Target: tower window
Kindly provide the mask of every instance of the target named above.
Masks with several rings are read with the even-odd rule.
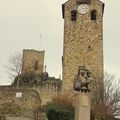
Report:
[[[38,70],[38,61],[36,61],[35,64],[35,70]]]
[[[72,21],[76,21],[77,16],[77,12],[78,11],[75,10],[71,11],[71,19]]]
[[[96,10],[92,10],[91,13],[91,20],[96,20],[97,16],[96,15]]]
[[[90,46],[89,45],[87,51],[89,52],[93,51],[93,48]]]

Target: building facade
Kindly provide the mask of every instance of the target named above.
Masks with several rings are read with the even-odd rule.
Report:
[[[72,90],[73,88],[74,78],[77,73],[79,66],[84,65],[91,71],[93,75],[98,75],[99,73],[99,76],[103,77],[103,70],[104,72],[103,63],[103,19],[104,5],[105,4],[98,0],[70,0],[68,1],[62,5],[62,9],[64,21],[64,36],[63,61],[62,66],[63,64],[63,89],[66,90]]]

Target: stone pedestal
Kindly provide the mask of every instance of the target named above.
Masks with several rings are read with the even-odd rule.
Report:
[[[77,92],[75,95],[75,120],[90,120],[90,94],[88,91],[87,93],[81,92]]]

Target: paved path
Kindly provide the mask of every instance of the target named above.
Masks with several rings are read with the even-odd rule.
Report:
[[[34,120],[32,118],[28,118],[16,117],[6,117],[6,120]]]

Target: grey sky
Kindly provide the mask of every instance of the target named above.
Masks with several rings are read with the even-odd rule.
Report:
[[[42,50],[42,49],[46,50],[45,60],[45,64],[47,64],[47,71],[51,74],[49,75],[58,77],[61,73],[61,60],[63,44],[63,22],[62,15],[61,4],[65,2],[67,0],[46,0],[48,1],[42,0],[0,0],[0,84],[4,84],[8,83],[9,79],[6,77],[8,77],[3,66],[7,64],[8,62],[8,58],[10,54],[15,52],[16,51],[21,51],[24,49],[38,49]],[[104,52],[105,70],[112,73],[118,75],[116,76],[120,77],[120,70],[119,72],[120,64],[120,53],[119,55],[120,47],[119,35],[120,29],[120,0],[104,0],[105,4],[106,4],[104,16]],[[42,36],[41,41],[40,38],[40,33]]]

